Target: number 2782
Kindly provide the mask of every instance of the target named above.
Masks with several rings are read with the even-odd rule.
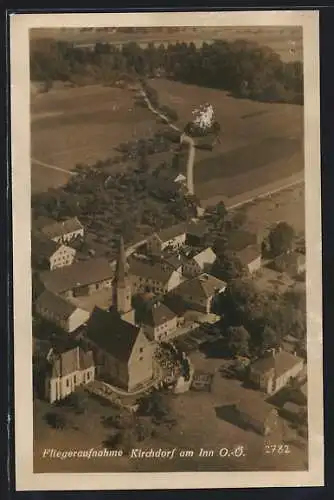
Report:
[[[264,451],[266,454],[275,455],[286,455],[291,453],[289,445],[283,444],[274,444],[266,443],[264,446]]]

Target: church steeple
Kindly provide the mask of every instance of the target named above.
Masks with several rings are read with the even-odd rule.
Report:
[[[131,284],[130,279],[128,275],[128,266],[125,253],[124,242],[123,236],[121,234],[119,244],[119,251],[117,260],[115,276],[114,283],[114,305],[119,313],[122,314],[129,312],[132,308],[132,301]]]
[[[116,268],[115,279],[115,281],[118,287],[119,286],[124,287],[125,285],[127,274],[127,266],[125,250],[124,245],[124,239],[122,235],[120,236],[119,245],[119,250]]]

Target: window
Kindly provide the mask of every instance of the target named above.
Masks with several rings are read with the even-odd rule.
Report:
[[[66,386],[69,387],[70,383],[69,384],[69,379],[66,379]]]
[[[143,348],[142,347],[139,349],[140,353],[143,353]]]
[[[86,375],[86,380],[89,381],[90,379],[90,372],[87,372]]]
[[[142,361],[143,360],[143,356],[140,356],[139,359],[139,361]]]

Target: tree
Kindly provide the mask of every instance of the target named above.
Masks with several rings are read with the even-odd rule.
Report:
[[[66,427],[67,423],[66,417],[61,413],[54,411],[52,411],[45,414],[45,420],[49,426],[55,429],[63,429]]]
[[[227,329],[228,347],[230,351],[233,356],[249,356],[249,347],[250,335],[246,329],[242,326],[236,326],[234,327],[230,327]]]
[[[276,332],[271,327],[267,326],[266,325],[261,334],[260,354],[264,355],[263,354],[270,349],[275,348],[277,347],[278,343],[278,337]]]
[[[214,263],[211,271],[213,275],[222,280],[228,282],[234,279],[242,277],[246,272],[240,260],[232,253],[226,250],[223,254],[220,254],[218,259]]]
[[[268,241],[269,241],[271,256],[275,257],[288,252],[292,249],[293,245],[294,236],[295,236],[294,230],[288,223],[284,222],[279,222],[270,232],[268,236]]]

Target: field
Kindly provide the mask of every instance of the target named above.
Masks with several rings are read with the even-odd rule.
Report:
[[[161,103],[167,104],[178,111],[180,128],[191,119],[193,109],[204,102],[211,102],[215,109],[216,117],[222,126],[221,142],[216,144],[213,151],[196,150],[195,169],[195,189],[204,206],[223,199],[228,201],[263,186],[281,181],[293,175],[303,176],[303,149],[302,145],[303,129],[303,107],[299,105],[262,103],[230,97],[226,92],[187,85],[162,79],[155,79],[150,82],[158,91]],[[122,142],[136,138],[150,136],[159,126],[154,115],[147,109],[134,106],[134,93],[127,90],[96,85],[87,87],[55,89],[45,93],[32,95],[31,114],[32,160],[32,192],[45,190],[49,187],[61,185],[69,178],[68,172],[78,163],[90,164],[117,155],[115,148]]]
[[[214,108],[216,117],[222,128],[220,142],[215,145],[213,151],[196,150],[194,177],[196,193],[204,206],[220,199],[227,200],[260,187],[268,185],[297,174],[301,176],[304,167],[303,154],[303,107],[298,105],[275,103],[262,103],[244,99],[235,99],[223,91],[189,85],[162,79],[151,80],[151,84],[158,92],[161,102],[177,110],[179,117],[179,125],[182,126],[192,119],[192,111],[201,104],[210,103]]]
[[[121,143],[132,139],[151,136],[153,131],[157,128],[155,118],[149,110],[134,106],[134,93],[127,90],[96,85],[87,87],[55,89],[48,92],[32,95],[31,110],[31,145],[32,167],[32,192],[42,191],[63,184],[70,177],[66,172],[74,168],[77,163],[91,164],[104,159],[118,155],[114,148]],[[35,160],[60,169],[56,170],[36,163]]]

